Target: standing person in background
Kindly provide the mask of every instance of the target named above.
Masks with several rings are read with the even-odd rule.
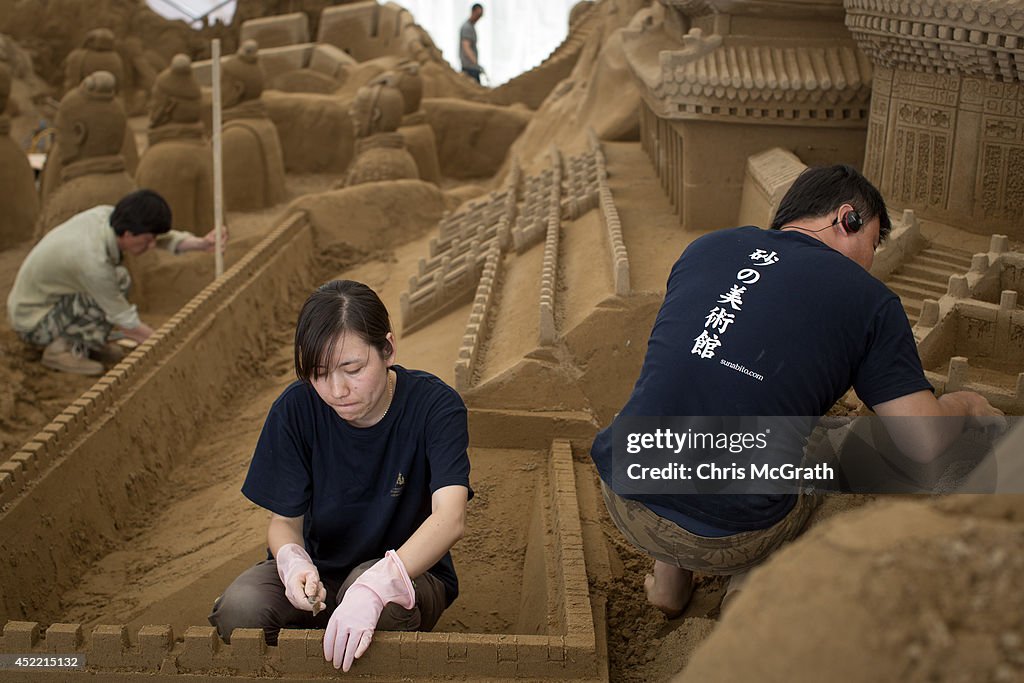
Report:
[[[472,6],[470,18],[460,28],[460,44],[459,51],[462,71],[480,83],[480,77],[484,70],[479,63],[475,25],[483,15],[483,6],[477,3]]]

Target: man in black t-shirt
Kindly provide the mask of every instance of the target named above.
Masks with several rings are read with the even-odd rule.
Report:
[[[967,418],[980,420],[1000,413],[974,392],[953,392],[936,399],[923,372],[910,326],[897,296],[869,274],[875,250],[892,229],[881,194],[861,175],[847,165],[806,169],[786,194],[768,232],[752,226],[714,232],[694,241],[675,264],[668,281],[666,297],[655,322],[641,373],[630,397],[613,424],[598,434],[592,449],[608,508],[619,529],[636,545],[655,558],[654,572],[646,579],[647,598],[668,615],[680,614],[691,596],[692,571],[731,576],[746,571],[800,532],[815,504],[811,495],[631,495],[617,483],[623,480],[612,462],[612,435],[617,422],[639,416],[822,416],[850,387],[881,418],[903,454],[918,462],[931,462],[960,434]],[[955,419],[928,422],[890,419],[899,416],[947,416]]]

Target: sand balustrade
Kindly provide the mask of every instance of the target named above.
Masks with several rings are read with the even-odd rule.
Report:
[[[556,328],[555,307],[555,292],[557,284],[559,247],[561,224],[562,155],[554,145],[550,153],[554,167],[548,211],[545,223],[545,239],[541,274],[539,304],[540,317],[538,335],[538,341],[541,346],[549,346],[555,343],[558,333]]]
[[[494,246],[504,253],[510,241],[509,225],[514,220],[517,208],[516,199],[520,173],[518,166],[514,164],[501,191],[490,193],[486,199],[470,201],[464,209],[445,217],[438,225],[439,237],[430,241],[428,258],[419,261],[417,274],[410,279],[409,288],[401,297],[401,312],[404,331],[409,332],[463,304],[473,293],[482,274],[485,260]]]
[[[474,300],[456,362],[455,371],[456,389],[461,392],[469,389],[472,383],[478,357],[486,330],[486,325],[494,305],[502,261],[502,255],[499,247],[495,244],[489,248],[481,277],[476,290]]]
[[[613,265],[615,293],[619,296],[628,296],[631,290],[629,258],[622,234],[622,223],[608,183],[607,163],[596,134],[590,130],[592,152],[595,160],[595,176],[598,186],[597,199],[601,212],[601,216]]]

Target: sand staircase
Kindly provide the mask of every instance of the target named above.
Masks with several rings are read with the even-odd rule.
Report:
[[[903,264],[885,281],[892,291],[898,295],[912,325],[919,319],[924,299],[937,299],[946,293],[950,275],[967,273],[971,266],[972,256],[969,252],[948,246],[932,243]]]

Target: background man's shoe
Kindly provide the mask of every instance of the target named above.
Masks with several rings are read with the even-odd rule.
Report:
[[[115,365],[121,361],[127,354],[127,350],[119,344],[114,342],[107,342],[103,348],[89,350],[89,356],[95,360],[107,365]]]
[[[43,352],[41,363],[46,367],[59,371],[77,374],[95,376],[101,375],[106,371],[101,363],[89,359],[86,348],[80,344],[74,344],[63,338],[59,338],[46,347]]]

